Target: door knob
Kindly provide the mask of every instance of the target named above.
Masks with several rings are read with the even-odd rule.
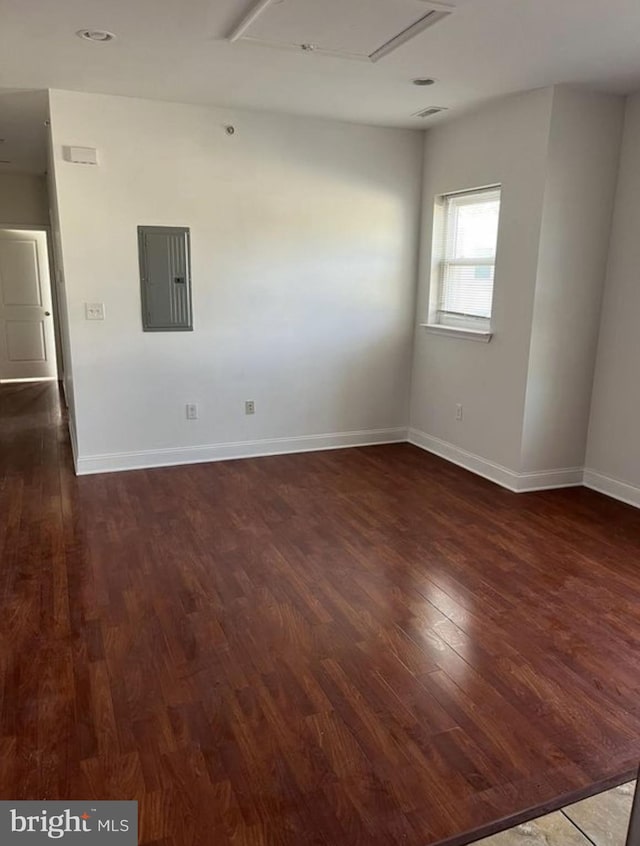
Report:
[[[45,311],[45,316],[49,316],[52,314],[48,311]]]

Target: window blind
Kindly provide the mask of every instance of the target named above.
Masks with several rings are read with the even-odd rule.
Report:
[[[472,327],[482,329],[489,329],[492,307],[495,263],[501,195],[499,186],[486,189],[444,196],[444,240],[440,265],[440,281],[437,302],[437,322],[447,325]]]

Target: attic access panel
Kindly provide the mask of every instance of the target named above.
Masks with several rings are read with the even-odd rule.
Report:
[[[229,37],[232,41],[242,39],[272,46],[297,48],[367,61],[377,61],[427,28],[449,15],[454,9],[454,3],[428,0],[320,0],[257,0]]]

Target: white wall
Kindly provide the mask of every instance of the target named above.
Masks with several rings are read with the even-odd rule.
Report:
[[[51,232],[51,245],[52,265],[51,269],[52,291],[56,320],[56,336],[58,371],[63,385],[65,398],[68,409],[71,441],[74,457],[77,451],[75,401],[73,382],[73,369],[71,351],[71,337],[68,314],[68,307],[65,282],[60,225],[51,134],[50,129],[47,136],[47,190],[49,201],[49,213]]]
[[[517,490],[581,483],[582,479],[602,293],[604,285],[624,107],[623,98],[557,86],[509,98],[428,131],[425,150],[422,255],[419,286],[418,322],[427,320],[434,199],[439,194],[499,183],[503,189],[497,253],[491,344],[433,334],[418,325],[416,335],[410,424],[412,441]],[[463,420],[455,420],[457,403],[463,404]]]
[[[44,176],[18,173],[0,174],[0,224],[43,225],[49,225],[47,188]]]
[[[425,144],[422,250],[417,316],[418,323],[427,322],[434,198],[439,194],[499,183],[503,186],[492,325],[494,336],[489,344],[431,334],[419,325],[416,331],[411,414],[412,438],[423,445],[437,449],[440,441],[507,468],[520,468],[524,404],[541,224],[553,90],[543,89],[502,100],[428,131]],[[464,411],[463,421],[455,421],[455,405],[462,402]]]
[[[584,463],[603,286],[605,278],[624,112],[624,98],[584,91],[559,85],[554,94],[547,162],[543,213],[530,350],[523,434],[521,469],[528,472],[562,468],[582,468]]]
[[[482,344],[415,331],[410,417],[412,440],[516,489],[578,482],[583,461],[623,111],[622,100],[560,86],[511,97],[430,130],[424,137],[414,132],[68,92],[51,91],[54,238],[65,273],[59,274],[69,331],[64,352],[70,363],[67,385],[76,422],[80,472],[404,438],[408,421],[412,333],[427,318],[433,203],[437,194],[495,183],[502,184],[503,200],[497,261],[492,343]],[[588,483],[609,477],[640,487],[640,453],[634,440],[640,399],[633,367],[640,358],[634,321],[640,308],[634,215],[640,203],[637,154],[640,132],[640,95],[629,104],[591,416]],[[194,333],[158,334],[141,332],[136,230],[138,223],[191,226],[195,322]],[[64,144],[97,146],[101,160],[98,168],[71,165],[61,158]],[[84,302],[105,302],[107,318],[103,324],[84,320]],[[422,167],[424,172],[417,316],[414,303]],[[199,403],[200,420],[185,421],[184,403]],[[244,416],[244,400],[256,400],[256,416]],[[464,405],[463,421],[455,421],[456,402]],[[223,131],[228,122],[237,126],[233,137]]]
[[[640,234],[638,228],[640,213],[640,93],[628,99],[616,199],[593,394],[585,477],[587,484],[640,506],[640,334],[639,327],[640,305]]]
[[[272,443],[217,449],[215,445],[280,439],[304,439],[281,444],[282,449],[404,437],[408,414],[422,139],[421,133],[53,90],[50,97],[54,161],[71,344],[80,471],[197,459],[279,448]],[[191,226],[195,332],[191,333],[143,333],[141,328],[136,229],[139,224]],[[62,161],[62,145],[97,146],[101,165],[93,168]],[[103,323],[84,320],[84,302],[105,302],[106,319]],[[185,421],[185,402],[199,402],[200,420]],[[308,436],[355,432],[364,434],[306,441]],[[244,400],[256,400],[256,416],[244,416]],[[228,122],[237,127],[233,137],[223,131]]]

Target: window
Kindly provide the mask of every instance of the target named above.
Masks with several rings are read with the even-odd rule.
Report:
[[[500,186],[441,196],[437,205],[435,244],[435,295],[432,299],[432,322],[445,326],[489,332],[492,307],[495,263],[501,195]]]

